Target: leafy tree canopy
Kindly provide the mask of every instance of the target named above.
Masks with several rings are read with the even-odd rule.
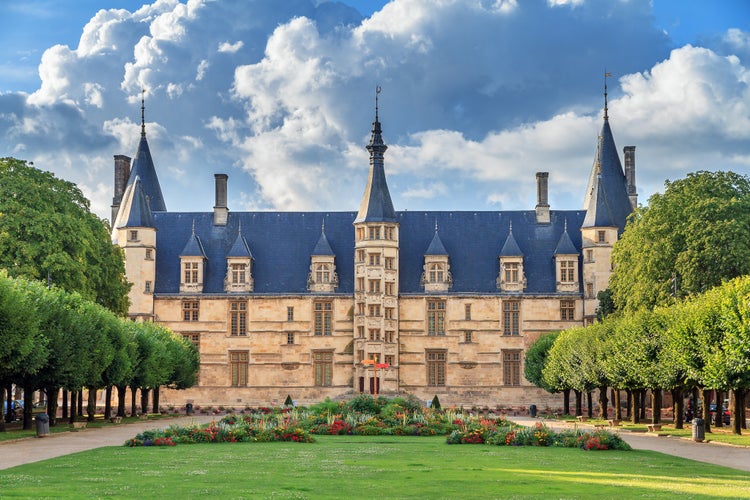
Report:
[[[111,244],[107,225],[90,211],[88,201],[74,184],[57,178],[51,173],[37,169],[22,160],[11,158],[0,158],[0,268],[6,268],[10,275],[35,280],[50,280],[65,290],[79,292],[84,298],[94,301],[118,314],[125,315],[128,307],[127,295],[129,286],[125,278],[124,265],[121,249]]]
[[[621,238],[614,247],[612,256],[615,268],[609,284],[616,308],[628,312],[672,303],[677,298],[703,293],[727,280],[750,273],[750,178],[731,172],[714,172],[700,171],[673,182],[666,182],[664,194],[655,194],[649,200],[648,206],[637,209],[631,217]]]

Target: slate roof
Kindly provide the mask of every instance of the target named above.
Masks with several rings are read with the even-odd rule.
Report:
[[[183,249],[179,254],[179,257],[201,257],[206,258],[206,254],[201,241],[199,237],[193,231]],[[158,247],[158,239],[157,241],[157,249]]]
[[[238,233],[234,243],[230,249],[227,254],[228,257],[246,257],[253,258],[252,253],[246,240],[242,234],[240,229]]]
[[[325,236],[336,258],[339,283],[336,294],[353,294],[354,280],[354,212],[230,212],[226,226],[214,226],[212,213],[182,213],[156,212],[154,216],[157,238],[155,294],[179,294],[180,254],[192,237],[192,226],[194,222],[196,239],[206,257],[203,294],[224,294],[223,283],[226,272],[226,257],[235,242],[240,224],[243,232],[252,243],[254,294],[308,294],[307,281],[313,242],[319,241],[321,224],[325,217]],[[551,224],[536,224],[535,211],[432,212],[398,212],[394,214],[400,226],[399,289],[402,295],[425,293],[420,283],[425,250],[435,237],[434,224],[437,219],[440,229],[440,240],[450,251],[453,285],[448,294],[477,293],[503,295],[496,285],[499,269],[498,255],[509,234],[509,221],[512,221],[514,238],[523,254],[528,294],[555,294],[554,252],[565,228],[565,220],[572,227],[579,228],[585,216],[585,211],[551,211]],[[571,242],[577,250],[581,248],[580,231],[572,231]]]
[[[383,155],[387,148],[383,141],[381,125],[376,112],[375,120],[372,125],[371,141],[367,148],[370,153],[370,170],[362,201],[357,215],[356,222],[396,222],[396,215],[387,184],[384,168]]]
[[[601,131],[584,204],[584,208],[588,211],[582,227],[618,227],[620,234],[624,228],[628,215],[633,211],[627,191],[627,184],[610,126],[609,121],[605,119]]]
[[[311,255],[318,256],[328,256],[335,255],[326,237],[325,232],[321,232],[320,237]]]
[[[154,222],[147,198],[143,191],[140,178],[136,176],[132,185],[124,194],[121,206],[123,207],[123,217],[116,221],[115,227],[154,227]]]
[[[567,223],[566,226],[555,249],[554,254],[557,255],[574,255],[580,253],[573,243],[567,231]]]
[[[133,163],[127,186],[131,185],[137,176],[141,179],[143,190],[149,201],[151,210],[156,212],[161,211],[166,211],[166,207],[158,179],[146,137],[144,132],[141,136],[138,148]]]
[[[500,252],[499,256],[505,257],[518,256],[524,255],[514,237],[512,231],[512,226],[510,226],[509,232],[504,244]]]
[[[442,242],[436,229],[433,239],[424,255],[437,255],[444,256],[449,255]]]

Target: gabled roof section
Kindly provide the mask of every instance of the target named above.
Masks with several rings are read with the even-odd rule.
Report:
[[[128,211],[126,213],[126,220],[122,227],[155,227],[152,213],[150,209],[149,202],[142,188],[142,184],[140,178],[136,177],[132,189],[130,190],[131,198],[129,201]]]
[[[179,255],[181,257],[199,257],[206,258],[206,254],[204,248],[200,239],[195,233],[194,222],[193,225],[193,230],[191,235],[187,243]]]
[[[324,230],[323,230],[311,255],[316,256],[336,256],[332,249],[329,243]]]
[[[432,255],[447,256],[449,255],[443,244],[443,243],[439,236],[438,232],[436,227],[434,236],[425,254],[426,255]]]
[[[141,133],[141,137],[137,151],[134,159],[128,184],[130,186],[136,177],[140,177],[143,186],[143,190],[148,199],[152,211],[166,211],[166,207],[154,165],[146,137],[145,126],[145,106],[143,96],[141,109],[142,113]]]
[[[509,228],[509,233],[502,248],[500,253],[500,257],[523,256],[523,252],[521,251],[515,238],[512,231],[512,222]]]
[[[242,235],[241,230],[239,230],[236,238],[231,248],[227,253],[227,257],[232,257],[253,258],[252,254],[249,248],[249,246],[244,236]]]
[[[376,106],[375,119],[372,125],[371,140],[367,147],[370,154],[370,170],[365,190],[355,222],[396,222],[396,217],[386,180],[384,168],[384,154],[387,148],[382,138],[382,131],[378,116],[377,95],[380,91],[380,87],[376,89]]]
[[[576,255],[579,253],[571,239],[567,231],[567,218],[565,222],[564,230],[560,238],[554,251],[554,255]]]

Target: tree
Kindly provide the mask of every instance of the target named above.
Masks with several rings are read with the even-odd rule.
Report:
[[[0,268],[6,268],[11,276],[21,276],[31,280],[49,281],[66,290],[79,292],[84,298],[94,301],[120,315],[127,314],[129,285],[126,280],[122,250],[111,242],[107,225],[89,211],[89,202],[74,184],[57,178],[52,173],[41,171],[15,158],[1,158],[0,163]]]
[[[524,376],[528,381],[550,393],[558,392],[557,388],[546,383],[543,376],[543,370],[550,350],[554,344],[560,332],[553,332],[539,337],[535,342],[531,344],[525,354],[524,367]]]
[[[727,280],[750,273],[750,178],[731,172],[712,172],[700,171],[689,175],[684,179],[665,183],[665,193],[651,196],[648,206],[641,207],[633,213],[620,240],[614,246],[612,257],[615,268],[609,283],[616,308],[628,312],[673,303],[676,299],[705,292]]]

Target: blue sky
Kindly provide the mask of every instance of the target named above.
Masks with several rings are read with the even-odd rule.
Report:
[[[397,210],[527,210],[535,206],[535,171],[550,171],[550,201],[553,209],[580,209],[601,123],[603,72],[609,71],[610,120],[618,148],[635,144],[638,191],[642,203],[666,181],[700,169],[750,171],[750,4],[744,0],[698,1],[618,0],[415,0],[327,2],[309,0],[189,1],[0,0],[0,155],[27,159],[80,186],[100,216],[109,217],[113,154],[134,154],[139,136],[140,89],[147,89],[147,134],[169,210],[204,211],[213,207],[213,173],[229,173],[229,210],[357,210],[367,172],[366,143],[372,118],[375,85],[381,85],[380,116],[387,144],[386,170]]]

